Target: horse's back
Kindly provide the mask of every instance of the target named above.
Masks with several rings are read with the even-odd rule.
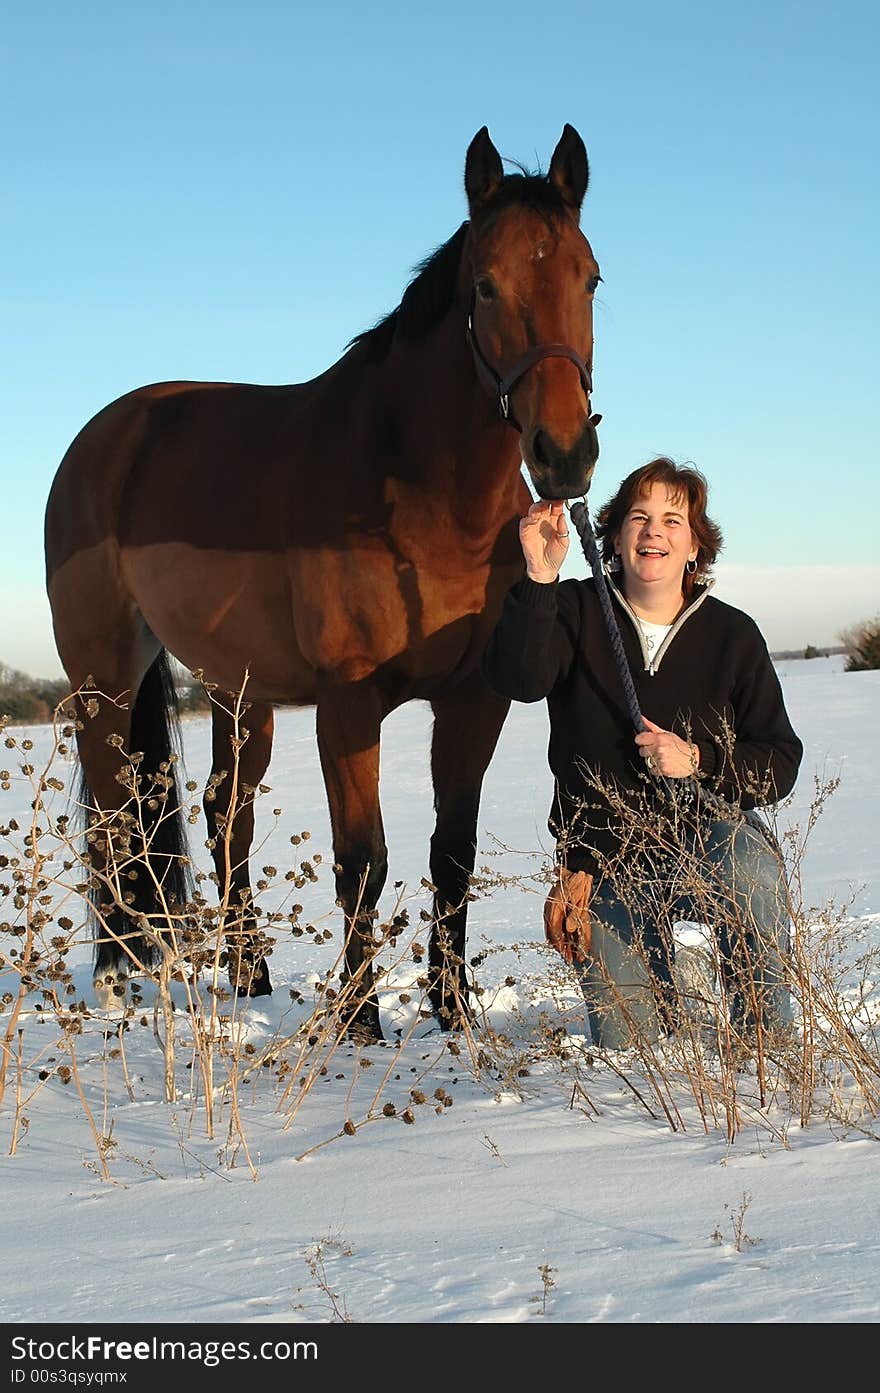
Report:
[[[353,351],[319,379],[289,387],[168,381],[137,389],[104,408],[80,431],[59,467],[46,514],[46,555],[50,598],[60,648],[82,650],[82,625],[145,630],[191,670],[200,669],[226,689],[237,689],[247,669],[254,698],[294,702],[315,701],[317,672],[352,683],[383,669],[400,699],[426,694],[474,665],[504,591],[522,568],[515,526],[520,509],[513,502],[501,536],[492,528],[477,550],[449,513],[450,502],[407,482],[413,463],[388,426],[394,411]]]
[[[125,527],[136,528],[137,513],[148,528],[151,516],[181,519],[181,504],[195,516],[216,513],[224,498],[240,513],[242,496],[248,495],[248,480],[242,477],[249,458],[260,449],[259,440],[275,423],[292,389],[226,383],[164,382],[136,388],[103,408],[80,431],[65,454],[52,485],[46,511],[45,540],[48,579],[73,553],[95,547],[108,539],[123,541]],[[197,492],[191,501],[176,496],[187,492],[188,486]]]

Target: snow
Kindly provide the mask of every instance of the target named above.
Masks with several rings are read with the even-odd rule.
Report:
[[[33,1010],[22,1019],[0,1119],[0,1149],[12,1147],[18,1061],[28,1123],[4,1161],[0,1237],[9,1262],[0,1294],[0,1319],[9,1323],[129,1323],[307,1325],[338,1323],[875,1322],[880,1316],[877,1120],[866,1107],[815,1111],[805,1127],[780,1084],[763,1109],[740,1080],[744,1127],[731,1139],[721,1117],[705,1126],[691,1092],[674,1083],[675,1130],[631,1061],[593,1056],[573,979],[542,943],[541,910],[549,851],[546,709],[514,706],[484,784],[477,869],[486,885],[471,908],[467,956],[487,954],[477,969],[484,1022],[451,1053],[449,1038],[418,1014],[418,969],[400,938],[398,965],[380,997],[386,1045],[325,1047],[325,1065],[297,1108],[276,1064],[287,1055],[294,1078],[318,1059],[297,1060],[292,1036],[342,941],[332,882],[329,828],[309,709],[279,712],[269,792],[259,799],[257,867],[320,853],[316,877],[293,894],[328,940],[281,938],[272,959],[274,995],[236,1007],[235,1036],[258,1055],[275,1040],[275,1063],[238,1080],[238,1131],[228,1093],[216,1088],[214,1137],[207,1136],[204,1098],[182,1011],[177,1012],[176,1101],[163,1101],[163,1060],[152,1029],[152,988],[144,987],[144,1027],[135,1019],[123,1039],[132,1097],[99,1014],[85,1020],[75,1047],[80,1080],[100,1133],[112,1136],[105,1180],[76,1083],[37,1077],[65,1058],[57,1023]],[[779,662],[786,704],[806,749],[797,789],[779,812],[779,828],[806,827],[817,781],[839,780],[809,836],[802,869],[804,905],[811,920],[838,914],[841,944],[880,948],[880,858],[877,833],[878,746],[872,735],[880,694],[880,672],[848,674],[834,657]],[[381,791],[391,865],[381,915],[403,902],[418,928],[431,824],[430,709],[413,703],[390,716],[383,730]],[[0,823],[28,823],[31,794],[19,750],[2,752],[14,778],[0,797]],[[186,772],[202,786],[209,768],[209,723],[196,717],[184,723]],[[72,956],[77,993],[91,1001],[90,955],[85,945]],[[49,750],[49,730],[11,731],[35,743],[27,758],[40,770]],[[552,1030],[568,1031],[569,1059],[553,1057]],[[202,824],[190,830],[204,865]],[[288,837],[305,829],[311,838],[293,849]],[[271,888],[264,903],[281,903],[284,891]],[[354,1136],[341,1133],[346,1116],[357,1121]],[[16,833],[0,839],[8,855]]]

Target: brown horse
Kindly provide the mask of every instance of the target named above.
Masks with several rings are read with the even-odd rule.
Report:
[[[597,457],[596,417],[591,417],[592,304],[600,273],[578,221],[589,175],[581,136],[566,124],[546,174],[507,173],[485,126],[468,146],[464,181],[470,218],[418,269],[397,307],[315,380],[290,386],[170,382],[138,388],[104,408],[78,433],[59,467],[47,505],[47,581],[58,651],[74,691],[89,680],[107,697],[77,733],[83,775],[95,808],[125,821],[119,750],[143,752],[138,776],[151,775],[169,757],[169,654],[228,692],[239,691],[247,673],[247,738],[240,750],[240,781],[256,787],[270,762],[275,704],[316,704],[318,746],[331,817],[337,892],[347,924],[345,977],[360,982],[355,1011],[358,1031],[381,1039],[372,967],[374,910],[386,879],[387,859],[378,795],[380,727],[387,713],[412,698],[431,702],[434,718],[431,759],[436,817],[429,869],[436,890],[430,954],[430,1000],[443,1026],[456,1023],[467,1002],[464,956],[467,889],[473,868],[480,788],[509,706],[481,681],[478,661],[507,589],[523,573],[517,523],[532,501],[520,469],[524,460],[538,495],[557,499],[586,493]],[[103,919],[96,955],[95,990],[101,1005],[119,1004],[129,966],[151,961],[143,916],[157,913],[154,879],[163,880],[166,894],[184,901],[172,788],[147,832],[153,867]],[[226,805],[219,793],[205,803],[218,877],[239,905],[230,960],[233,985],[254,996],[272,989],[256,932],[247,867],[254,817],[247,799],[233,822],[230,874],[217,831]],[[230,768],[231,719],[217,706],[213,719],[213,777]],[[91,864],[106,865],[98,841]]]

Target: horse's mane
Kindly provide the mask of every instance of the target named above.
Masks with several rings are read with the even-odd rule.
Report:
[[[395,333],[411,340],[424,336],[441,321],[453,302],[462,250],[470,224],[466,219],[449,239],[417,265],[397,307],[371,327],[352,338],[347,347],[363,344],[372,359],[382,358],[389,352]],[[505,176],[497,192],[480,212],[480,223],[483,224],[511,205],[523,206],[542,215],[551,225],[570,211],[557,188],[549,182],[547,176],[524,172]]]

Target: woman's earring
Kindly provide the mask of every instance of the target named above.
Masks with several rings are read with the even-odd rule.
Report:
[[[696,558],[687,560],[686,569],[688,573],[692,575],[695,574],[698,568],[698,563]]]
[[[621,571],[621,560],[619,554],[615,553],[612,557],[606,564],[606,571],[612,573]]]

